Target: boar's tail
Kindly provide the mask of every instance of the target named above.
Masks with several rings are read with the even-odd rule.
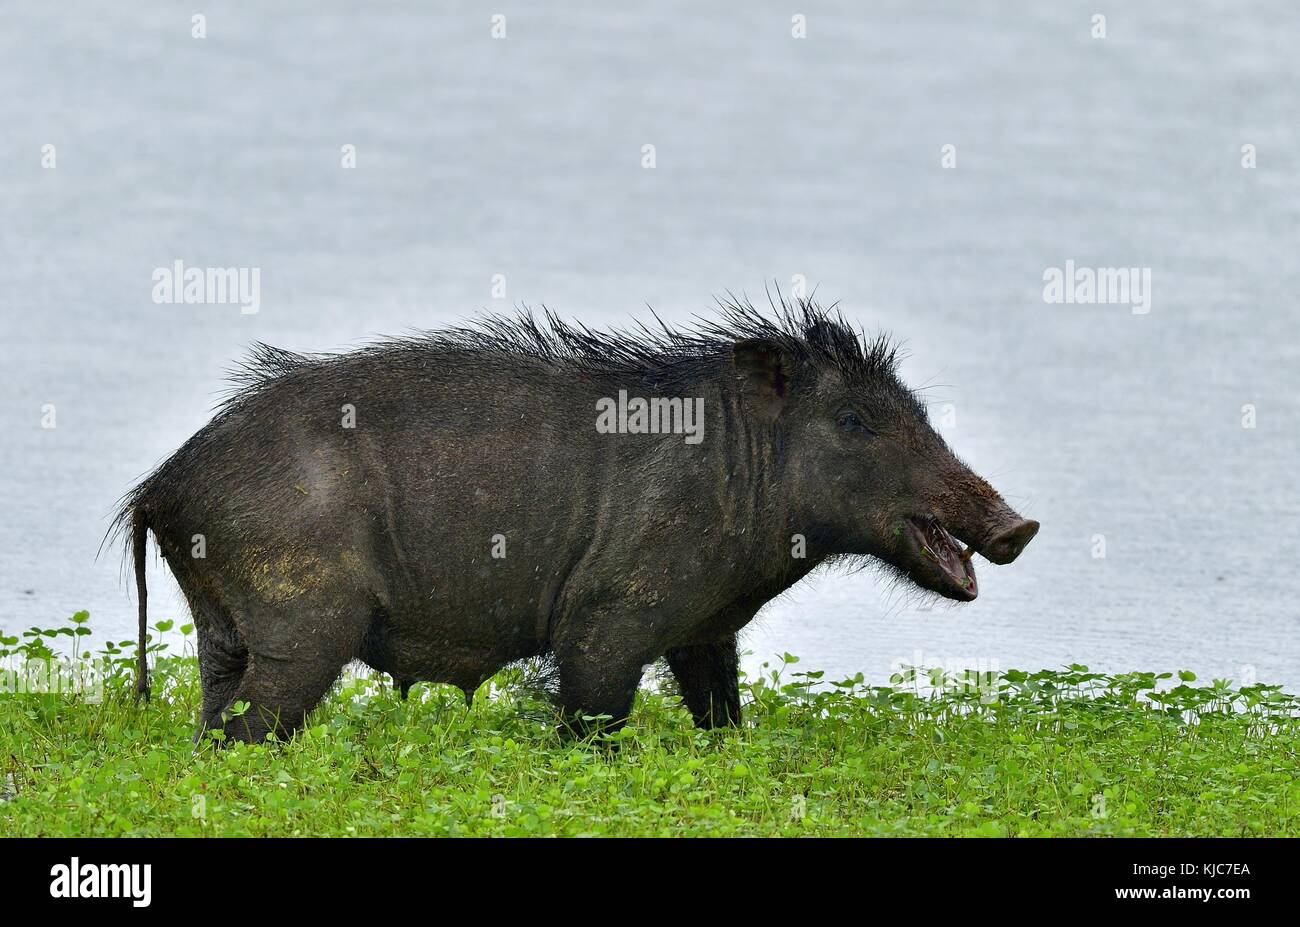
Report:
[[[142,505],[137,504],[131,511],[131,533],[129,543],[132,553],[138,600],[138,638],[137,661],[136,699],[149,701],[150,691],[147,658],[147,596],[145,563],[148,527],[145,511]]]
[[[98,551],[102,553],[106,545],[115,540],[124,540],[127,555],[133,564],[138,598],[138,634],[137,675],[135,688],[136,700],[149,700],[150,688],[147,658],[147,616],[146,557],[148,533],[151,528],[148,515],[147,497],[151,488],[152,478],[148,478],[129,491],[120,500]]]

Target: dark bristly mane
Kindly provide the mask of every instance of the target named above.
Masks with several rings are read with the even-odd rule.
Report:
[[[655,325],[638,322],[630,329],[595,330],[577,322],[567,322],[544,306],[541,320],[526,308],[512,315],[487,315],[466,325],[383,340],[345,354],[298,354],[260,343],[254,345],[248,358],[230,373],[232,387],[220,406],[228,410],[281,378],[306,369],[318,369],[359,357],[381,358],[393,364],[426,362],[430,355],[446,354],[495,365],[512,358],[573,369],[586,375],[680,387],[716,372],[717,360],[728,356],[733,343],[747,339],[765,339],[777,343],[796,364],[809,363],[837,370],[849,384],[864,384],[884,378],[893,380],[900,350],[884,333],[869,337],[849,324],[835,304],[824,308],[811,298],[790,300],[769,294],[771,313],[760,311],[748,299],[730,294],[717,300],[718,314],[712,318],[698,316],[687,326],[670,326],[653,313]]]
[[[898,346],[884,333],[869,337],[860,329],[855,330],[834,304],[823,308],[812,297],[792,299],[768,291],[769,312],[760,311],[746,298],[730,294],[716,300],[718,311],[713,317],[696,316],[687,326],[670,326],[653,313],[655,325],[636,322],[631,329],[594,330],[578,322],[567,322],[544,306],[541,321],[526,307],[512,315],[486,315],[465,325],[382,340],[345,353],[302,354],[255,342],[248,356],[229,371],[230,386],[217,406],[213,420],[172,456],[177,460],[204,441],[210,426],[288,378],[326,376],[335,368],[361,360],[380,361],[385,367],[427,369],[431,357],[455,358],[486,369],[497,369],[512,361],[568,369],[588,377],[626,383],[645,383],[661,389],[685,390],[703,379],[717,375],[719,363],[728,358],[735,342],[750,339],[772,340],[797,365],[809,364],[838,371],[849,385],[884,388],[910,398],[912,394],[896,380],[895,369],[900,355]],[[122,498],[105,540],[126,535],[133,507],[144,496],[151,478],[147,477]]]

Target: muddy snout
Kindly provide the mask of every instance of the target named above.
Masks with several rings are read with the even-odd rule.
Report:
[[[977,549],[980,554],[992,563],[1000,565],[1010,563],[1016,559],[1037,533],[1040,526],[1039,522],[1033,520],[1017,519],[1016,521],[995,531],[984,544],[980,545]]]

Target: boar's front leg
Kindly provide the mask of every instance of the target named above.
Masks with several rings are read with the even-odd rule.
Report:
[[[704,729],[739,725],[741,718],[736,637],[732,635],[714,642],[671,649],[664,655],[677,682],[682,698],[693,717],[697,727]]]
[[[629,665],[621,662],[607,663],[594,659],[570,658],[559,663],[559,701],[562,714],[562,733],[581,738],[596,734],[613,734],[623,727],[631,711],[642,674],[641,663]]]
[[[557,635],[552,647],[559,678],[558,702],[562,715],[562,734],[584,737],[597,733],[612,734],[622,728],[630,714],[645,665],[652,662],[642,628],[634,620],[624,620],[624,615],[602,610],[589,615],[584,622],[566,623]]]

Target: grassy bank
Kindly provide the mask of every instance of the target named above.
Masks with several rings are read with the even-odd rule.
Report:
[[[308,728],[288,745],[193,750],[190,738],[199,697],[196,666],[181,630],[162,621],[154,643],[155,697],[142,709],[130,699],[129,644],[96,646],[112,667],[99,693],[0,694],[0,832],[9,835],[1285,835],[1300,834],[1300,724],[1297,698],[1266,686],[1196,685],[1190,675],[1095,675],[1082,667],[1033,673],[1009,672],[975,687],[948,677],[933,694],[908,673],[894,688],[872,688],[852,679],[833,684],[787,660],[762,678],[745,680],[746,726],[729,732],[698,733],[671,693],[643,692],[616,751],[558,739],[544,704],[510,670],[483,688],[468,712],[457,689],[421,685],[403,703],[384,681],[361,676],[341,684],[312,716]],[[3,636],[0,653],[11,668],[44,656],[62,638],[84,663],[88,626],[83,612],[62,629]]]

